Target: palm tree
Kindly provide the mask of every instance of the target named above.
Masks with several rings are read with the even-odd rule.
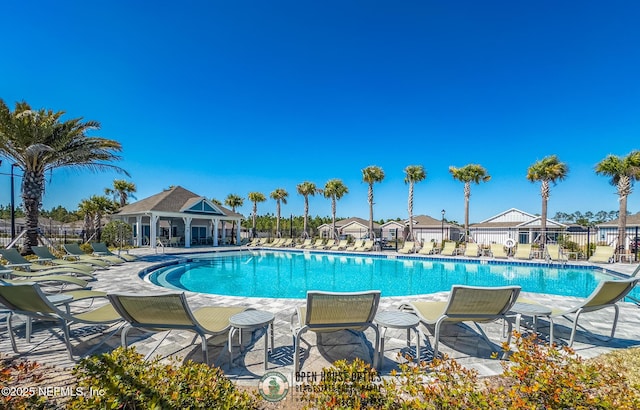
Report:
[[[309,236],[307,231],[308,223],[308,217],[309,209],[308,196],[315,196],[315,194],[320,192],[314,183],[306,181],[297,185],[297,190],[298,194],[303,195],[304,199],[304,217],[303,232],[305,237]]]
[[[102,217],[106,214],[111,214],[117,210],[116,204],[105,196],[100,196],[94,195],[89,198],[89,200],[92,204],[92,207],[94,211],[93,218],[93,222],[96,241],[97,239],[98,243],[101,239]]]
[[[469,230],[469,200],[471,193],[471,182],[478,184],[481,182],[487,182],[492,178],[487,172],[485,168],[480,165],[474,164],[469,164],[459,168],[452,166],[449,167],[449,171],[452,175],[454,179],[464,183],[465,211],[465,223],[464,227],[465,231],[465,241],[468,242]]]
[[[117,206],[115,203],[105,196],[100,196],[94,195],[89,198],[81,201],[78,206],[78,212],[84,217],[83,230],[86,236],[82,240],[87,241],[94,237],[96,241],[100,241],[100,236],[102,224],[102,219],[103,215],[112,213],[117,210]]]
[[[262,193],[258,192],[250,192],[248,195],[248,199],[253,202],[252,219],[252,230],[253,232],[252,237],[256,237],[256,229],[257,207],[257,203],[266,201],[266,197]]]
[[[95,212],[95,204],[88,199],[84,199],[79,203],[77,212],[81,215],[83,220],[82,239],[83,242],[87,241],[92,235],[93,227],[93,219],[92,217]]]
[[[362,170],[363,181],[368,184],[368,193],[369,215],[369,238],[374,240],[373,217],[373,207],[374,203],[373,186],[374,183],[380,182],[384,179],[385,175],[383,169],[377,166],[368,166]]]
[[[276,212],[277,216],[276,223],[276,233],[279,238],[281,235],[280,229],[281,209],[281,203],[287,204],[287,198],[289,194],[284,188],[278,188],[271,192],[270,197],[276,201]]]
[[[413,206],[414,188],[414,184],[423,180],[426,178],[427,174],[423,166],[421,165],[411,165],[404,168],[405,176],[404,182],[409,184],[408,203],[409,225],[409,239],[414,240],[413,231]]]
[[[565,180],[569,170],[567,165],[559,160],[556,155],[550,155],[534,163],[528,168],[527,179],[533,183],[539,181],[541,182],[542,211],[541,214],[541,231],[542,233],[541,242],[544,246],[546,242],[547,205],[550,194],[550,187],[548,183]]]
[[[633,181],[640,180],[640,150],[634,150],[625,157],[621,157],[610,155],[597,164],[595,170],[597,174],[603,175],[611,177],[610,183],[617,188],[617,193],[619,197],[618,228],[618,247],[619,251],[625,251],[626,245],[627,198],[632,192]]]
[[[330,179],[325,185],[323,192],[324,197],[332,199],[332,233],[331,237],[336,240],[336,210],[337,200],[341,199],[344,195],[348,193],[348,189],[343,183],[340,179]]]
[[[243,206],[244,202],[243,198],[237,195],[233,194],[229,194],[225,200],[224,204],[230,207],[231,209],[234,213],[236,212],[236,208],[239,207]],[[232,230],[231,235],[233,240],[235,241],[235,219],[232,223]]]
[[[25,211],[25,221],[27,232],[23,252],[32,254],[31,247],[38,245],[38,221],[45,185],[45,172],[61,167],[84,168],[95,171],[111,169],[129,175],[121,168],[110,163],[122,158],[115,154],[123,149],[118,141],[97,137],[86,136],[87,132],[98,129],[101,125],[95,121],[83,122],[81,118],[62,121],[63,111],[56,112],[44,109],[34,110],[25,102],[17,102],[13,113],[1,98],[0,101],[0,155],[15,163],[23,172],[21,193],[23,206]]]
[[[134,195],[131,195],[137,190],[135,184],[129,181],[117,179],[113,181],[113,188],[105,188],[105,195],[112,195],[114,199],[119,205],[121,208],[128,204],[129,197],[136,199]]]

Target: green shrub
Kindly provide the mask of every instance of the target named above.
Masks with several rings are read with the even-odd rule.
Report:
[[[640,393],[637,386],[632,386],[622,374],[613,367],[594,362],[586,362],[576,356],[572,350],[566,347],[558,349],[539,344],[534,336],[524,338],[515,333],[515,351],[511,352],[510,360],[503,363],[504,371],[503,375],[479,379],[477,372],[463,367],[453,359],[447,357],[417,364],[409,362],[400,365],[401,371],[382,381],[375,389],[370,379],[361,375],[376,374],[368,365],[358,359],[351,364],[342,361],[336,362],[333,367],[323,370],[324,374],[338,373],[347,375],[346,380],[334,379],[321,380],[318,387],[303,395],[309,403],[309,408],[327,409],[334,408],[369,409],[457,409],[461,408],[488,409],[640,409]],[[353,374],[362,376],[353,378]]]
[[[0,397],[0,408],[9,410],[38,409],[54,409],[55,405],[47,401],[45,397],[38,395],[36,384],[42,380],[44,376],[40,370],[40,365],[34,362],[14,361],[7,359],[2,359],[0,362],[0,387],[3,388]]]
[[[130,225],[122,221],[115,220],[110,222],[105,225],[101,232],[101,240],[109,246],[119,247],[123,247],[127,245],[132,236],[132,229]]]
[[[221,370],[202,363],[188,362],[184,364],[173,358],[168,364],[162,364],[158,358],[148,362],[132,348],[126,349],[119,348],[109,353],[83,359],[73,371],[78,380],[78,386],[86,392],[98,392],[90,397],[88,394],[74,398],[69,407],[71,409],[102,408],[133,409],[253,409],[257,408],[257,399],[245,392],[239,392],[231,381],[225,377]]]
[[[87,254],[91,254],[93,253],[93,249],[89,243],[81,243],[79,246],[82,251]]]

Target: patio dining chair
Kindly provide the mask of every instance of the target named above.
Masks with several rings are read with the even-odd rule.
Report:
[[[371,327],[375,333],[375,345],[373,359],[373,367],[378,368],[379,346],[379,334],[378,327],[373,323],[380,299],[380,291],[350,292],[337,292],[307,291],[306,306],[298,307],[291,317],[291,328],[294,339],[294,372],[298,372],[300,368],[300,343],[302,335],[309,330],[318,333],[327,333],[345,330],[363,331]]]
[[[229,318],[248,309],[244,307],[203,307],[192,311],[188,304],[184,293],[165,293],[141,295],[137,294],[113,293],[108,296],[117,312],[128,322],[122,331],[121,342],[123,347],[127,347],[127,333],[134,328],[150,332],[178,330],[187,330],[197,334],[201,337],[202,352],[205,362],[209,364],[206,335],[218,335],[228,332],[230,327]],[[165,338],[161,338],[158,343],[147,355],[146,359],[157,349]]]
[[[438,352],[441,325],[446,322],[473,322],[484,339],[491,343],[479,324],[504,319],[508,326],[508,342],[510,341],[512,324],[507,319],[507,314],[515,303],[521,290],[520,286],[488,287],[481,287],[454,285],[449,293],[447,301],[414,301],[401,305],[399,309],[412,312],[418,316],[421,322],[427,325],[435,325],[433,352],[435,358]]]

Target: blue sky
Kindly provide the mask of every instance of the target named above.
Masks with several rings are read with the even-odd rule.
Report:
[[[296,193],[296,184],[309,180],[321,187],[331,178],[341,178],[350,191],[338,204],[338,215],[368,218],[367,187],[361,180],[361,169],[372,164],[383,168],[387,178],[375,187],[375,219],[407,217],[407,190],[402,169],[419,163],[427,169],[427,179],[416,185],[414,213],[436,216],[445,208],[447,219],[463,221],[463,185],[451,178],[447,167],[478,163],[487,169],[493,180],[472,188],[470,219],[475,223],[512,207],[533,213],[540,213],[539,185],[525,180],[529,165],[554,153],[571,168],[567,179],[552,187],[548,213],[619,209],[614,187],[592,170],[607,154],[624,155],[639,147],[640,125],[640,4],[635,1],[531,2],[497,1],[327,1],[319,2],[277,1],[93,2],[64,0],[55,2],[26,1],[4,3],[0,21],[3,43],[0,70],[0,97],[11,106],[23,99],[35,107],[67,111],[67,118],[83,117],[101,122],[102,128],[96,135],[120,141],[124,148],[120,165],[130,173],[140,200],[174,184],[222,201],[230,192],[245,197],[253,190],[267,195],[278,187],[290,193],[283,214],[302,214],[303,198]],[[60,169],[50,174],[43,203],[46,210],[59,204],[73,210],[82,199],[101,193],[121,174],[79,172]],[[330,201],[319,196],[310,200],[310,215],[330,216]],[[9,203],[8,177],[0,176],[0,202]],[[640,192],[630,195],[629,211],[640,212]],[[259,205],[259,213],[276,212],[273,199]],[[252,207],[247,199],[240,211],[248,215]],[[10,171],[5,160],[0,172]]]

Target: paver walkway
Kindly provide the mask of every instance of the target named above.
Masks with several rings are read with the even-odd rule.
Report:
[[[608,340],[613,313],[611,308],[583,315],[579,323],[590,332],[579,330],[574,345],[576,352],[587,359],[611,350],[640,345],[640,309],[632,303],[620,303],[620,316],[615,339]],[[208,305],[241,305],[269,311],[275,314],[275,348],[269,358],[269,368],[291,377],[293,365],[293,340],[290,330],[290,319],[295,306],[304,304],[304,300],[249,298],[188,293],[189,304],[193,308]],[[464,324],[443,326],[440,350],[459,361],[464,366],[477,369],[481,375],[493,375],[502,372],[501,360],[491,358],[492,353],[499,350],[502,332],[502,323],[481,325],[493,343],[489,344],[471,327]],[[370,358],[373,351],[373,331],[369,330],[364,335],[346,331],[324,336],[319,345],[314,333],[308,331],[303,338],[302,370],[306,372],[319,372],[337,359]],[[92,284],[95,290],[141,293],[163,291],[163,289],[142,280],[138,272],[153,265],[180,257],[189,252],[219,251],[224,248],[199,248],[185,249],[167,248],[164,253],[156,253],[148,249],[135,249],[131,253],[140,256],[140,260],[96,272],[97,281]],[[235,350],[236,364],[230,367],[225,335],[209,339],[210,362],[222,368],[228,377],[242,384],[255,385],[264,373],[263,333],[259,330],[252,335],[248,333],[243,337],[244,351],[239,355]],[[21,352],[18,356],[57,366],[71,367],[75,364],[68,359],[60,330],[43,324],[35,324],[32,343],[28,345],[24,339],[24,325],[18,328],[18,345]],[[147,354],[161,338],[165,338],[154,353],[164,358],[172,356],[199,361],[203,361],[199,343],[190,332],[144,333],[133,331],[129,334],[130,343],[141,353]],[[381,371],[384,376],[398,367],[397,353],[413,353],[415,344],[406,348],[406,331],[388,329]],[[104,328],[76,325],[71,328],[77,353],[87,352],[102,335]],[[393,310],[409,300],[446,300],[447,294],[443,292],[417,297],[383,297],[378,311]],[[567,308],[577,304],[578,298],[523,293],[528,297],[532,297],[549,306]],[[565,344],[570,333],[570,322],[559,317],[555,327],[555,341]],[[421,359],[429,359],[431,354],[432,330],[421,326],[426,339],[421,341]],[[15,357],[3,321],[0,328],[0,351]],[[119,345],[120,338],[118,333],[96,349],[95,352],[105,352]],[[636,265],[626,264],[613,264],[606,267],[625,274],[631,273]],[[542,337],[549,336],[546,321],[540,319],[537,329]]]

